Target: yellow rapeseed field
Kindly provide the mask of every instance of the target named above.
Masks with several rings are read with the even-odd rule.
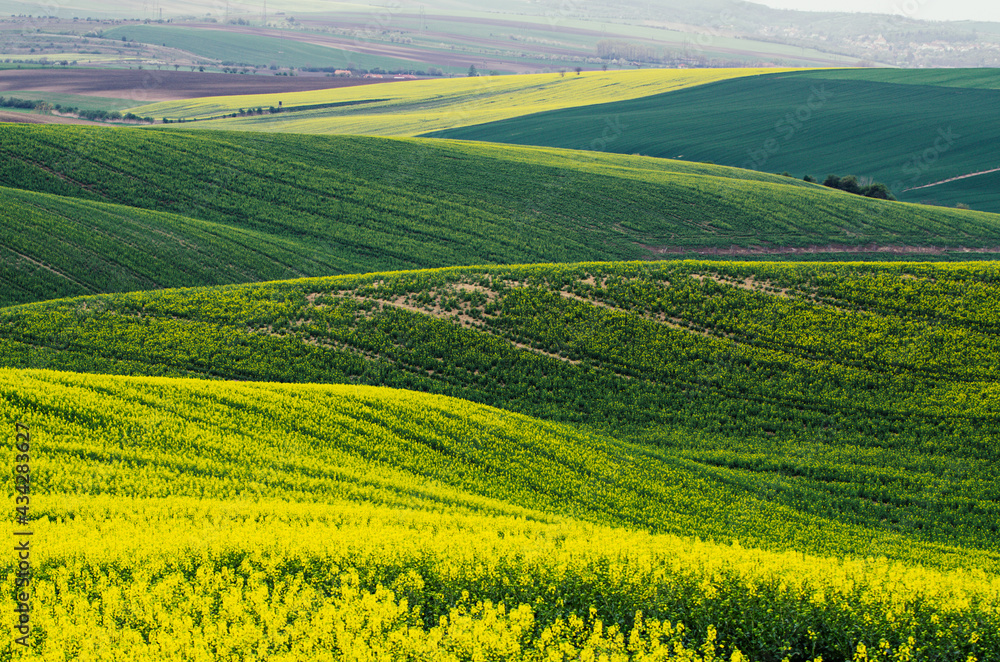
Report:
[[[975,662],[997,650],[1000,579],[979,569],[938,570],[876,558],[826,558],[793,551],[769,551],[587,522],[546,510],[521,507],[481,494],[488,483],[559,488],[548,469],[555,446],[583,443],[584,432],[452,398],[376,387],[296,385],[124,377],[0,369],[0,419],[31,432],[30,448],[8,448],[19,474],[31,473],[27,521],[0,524],[0,534],[8,541],[32,537],[23,563],[11,552],[0,561],[0,581],[11,587],[28,562],[27,600],[5,590],[0,608],[14,616],[19,605],[30,604],[25,645],[10,636],[0,644],[3,659],[282,660],[777,660],[852,659],[857,662],[928,660]],[[512,458],[508,475],[494,475],[485,460],[496,452]],[[466,455],[483,460],[480,476],[451,459]]]

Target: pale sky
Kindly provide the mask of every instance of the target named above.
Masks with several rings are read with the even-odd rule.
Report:
[[[922,20],[976,20],[1000,22],[1000,2],[996,0],[838,0],[832,3],[815,0],[751,0],[754,2],[776,8],[812,11],[837,11],[894,14]]]

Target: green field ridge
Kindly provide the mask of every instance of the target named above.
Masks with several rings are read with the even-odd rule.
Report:
[[[5,280],[19,283],[7,301],[24,302],[80,293],[38,267],[39,262],[75,281],[115,290],[162,285],[199,285],[267,279],[474,264],[646,259],[669,253],[738,249],[775,251],[815,247],[845,248],[996,249],[1000,246],[1000,216],[870,200],[784,177],[706,164],[610,154],[432,140],[169,131],[0,125],[0,185],[64,198],[46,197],[53,210],[75,204],[76,211],[31,222],[27,236],[7,225],[0,233],[0,243],[26,258],[6,257]],[[97,202],[177,215],[167,224],[199,233],[195,246],[208,242],[206,231],[219,237],[213,256],[232,251],[232,260],[190,269],[190,278],[180,281],[179,265],[166,264],[159,275],[150,265],[172,260],[177,248],[163,245],[155,230],[146,234],[151,260],[144,270],[147,278],[99,286],[76,255],[58,251],[91,228],[105,228],[85,240],[96,251],[118,256],[142,237],[136,218],[154,218],[138,210],[118,233],[109,214],[128,217],[123,208],[111,213]],[[6,193],[13,219],[38,214],[22,194]]]

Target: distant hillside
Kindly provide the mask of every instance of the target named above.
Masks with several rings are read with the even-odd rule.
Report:
[[[262,67],[267,74],[269,65],[293,68],[305,67],[339,69],[351,66],[367,69],[386,68],[395,70],[411,68],[415,64],[410,60],[371,54],[302,42],[276,35],[246,34],[232,27],[209,25],[201,29],[156,25],[117,26],[102,32],[101,37],[105,39],[160,44],[228,65],[244,67]]]
[[[366,86],[352,90],[342,88],[294,93],[222,96],[153,103],[132,109],[138,114],[173,120],[220,118],[181,127],[270,132],[404,136],[510,118],[537,112],[632,99],[731,78],[774,73],[774,69],[731,68],[727,69],[659,69],[612,71],[589,71],[578,74],[537,74],[510,76],[485,76],[409,81],[391,85]],[[282,112],[247,116],[247,108],[268,110],[281,107]]]
[[[902,251],[1000,247],[1000,216],[876,201],[783,177],[710,165],[640,157],[431,140],[102,129],[4,125],[0,129],[0,185],[48,194],[3,193],[12,220],[0,229],[0,243],[8,254],[3,278],[14,284],[6,301],[27,301],[97,291],[214,283],[469,264],[639,259],[698,252],[874,249]]]
[[[886,183],[900,199],[917,202],[927,197],[927,191],[912,189],[935,182],[1000,167],[994,147],[1000,138],[1000,75],[996,70],[971,70],[942,72],[865,70],[861,71],[815,71],[740,78],[628,101],[543,113],[475,126],[426,134],[437,137],[586,149],[600,133],[599,118],[613,116],[624,129],[612,140],[599,143],[603,151],[712,162],[770,172],[788,171],[797,177],[853,174]],[[1000,212],[1000,194],[983,181],[973,207],[983,211]]]
[[[271,66],[349,68],[382,66],[395,71],[462,71],[468,67],[505,73],[610,66],[630,67],[634,61],[646,66],[849,66],[859,63],[920,68],[932,67],[993,66],[1000,64],[1000,24],[981,21],[922,21],[899,15],[912,9],[902,4],[872,5],[869,9],[895,11],[897,15],[840,11],[840,5],[815,5],[812,12],[780,10],[741,0],[708,0],[696,3],[685,0],[576,0],[569,6],[562,0],[501,0],[488,5],[445,0],[376,8],[361,4],[273,0],[266,5],[235,2],[209,9],[191,0],[180,0],[165,7],[129,0],[110,5],[92,0],[74,0],[73,4],[47,7],[48,16],[26,16],[17,2],[1,0],[0,8],[19,29],[8,41],[7,53],[34,60],[78,53],[79,61],[115,60],[124,66],[176,64],[242,66],[268,76]],[[284,44],[276,47],[268,41],[278,39]],[[123,36],[131,41],[121,49]]]
[[[615,0],[611,2],[580,0],[569,9],[558,0],[541,0],[536,4],[544,15],[581,17],[594,22],[603,21],[637,24],[652,23],[703,34],[702,42],[712,45],[729,36],[738,36],[742,39],[767,41],[781,47],[813,48],[855,58],[859,62],[878,62],[904,67],[994,67],[1000,64],[1000,23],[957,21],[927,21],[912,19],[908,6],[897,3],[884,5],[872,4],[869,11],[889,10],[895,13],[841,12],[836,4],[814,5],[807,11],[774,9],[759,3],[740,0],[705,0],[695,3],[684,0]]]
[[[107,373],[205,377],[214,379],[373,384],[449,395],[555,422],[575,424],[668,455],[678,467],[808,518],[819,517],[839,524],[844,533],[818,538],[800,527],[770,531],[763,522],[740,535],[758,545],[823,553],[877,555],[949,566],[958,545],[985,567],[998,563],[997,452],[1000,344],[996,264],[817,264],[665,262],[448,269],[102,296],[18,306],[0,311],[0,361],[7,366]],[[692,531],[690,520],[704,519],[696,502],[675,504],[672,516],[635,515],[631,523],[674,532]],[[724,507],[730,497],[713,497],[720,518],[697,526],[715,538],[744,520]]]

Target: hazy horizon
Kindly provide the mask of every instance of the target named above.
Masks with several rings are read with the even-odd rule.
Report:
[[[1000,4],[981,0],[842,0],[834,5],[821,5],[812,0],[752,0],[756,2],[774,8],[807,11],[827,11],[890,14],[919,20],[952,21],[970,20],[1000,22]]]

